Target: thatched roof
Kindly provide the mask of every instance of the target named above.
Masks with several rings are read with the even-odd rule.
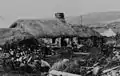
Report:
[[[71,27],[76,31],[80,38],[81,37],[88,37],[95,36],[100,37],[101,36],[100,33],[99,33],[96,31],[95,31],[92,29],[88,27],[82,26],[78,26],[80,25],[76,26],[72,25]]]
[[[31,34],[24,32],[18,29],[10,28],[0,28],[0,46],[2,46],[6,44],[6,43],[10,44],[15,42],[19,42],[23,40],[34,38]]]
[[[18,20],[14,23],[14,24],[9,27],[12,28],[18,28],[22,29],[26,32],[28,32],[38,38],[39,37],[43,37],[41,38],[46,37],[58,37],[61,36],[59,37],[64,36],[66,37],[67,35],[69,37],[77,35],[76,34],[76,32],[70,27],[66,24],[64,24],[59,21],[55,19],[49,20],[43,20],[33,19],[35,20],[29,19],[20,19]]]

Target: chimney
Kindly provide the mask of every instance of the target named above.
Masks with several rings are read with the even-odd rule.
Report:
[[[64,23],[66,23],[64,16],[64,13],[55,13],[55,17],[61,22]]]

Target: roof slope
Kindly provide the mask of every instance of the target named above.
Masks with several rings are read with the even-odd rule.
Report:
[[[102,33],[101,34],[101,35],[109,37],[114,36],[116,36],[116,32],[115,34],[111,28],[109,28],[109,29],[105,31]]]
[[[43,20],[33,19],[35,20],[29,19],[20,19],[18,20],[14,23],[14,24],[9,27],[12,28],[19,28],[25,31],[26,32],[28,32],[36,37],[52,37],[67,36],[75,36],[76,34],[76,33],[71,27],[66,24],[64,24],[59,21],[54,19],[50,20]]]
[[[21,41],[27,39],[34,38],[31,34],[24,32],[18,29],[10,28],[0,28],[0,44],[1,46],[7,43],[11,44],[12,43]]]
[[[88,37],[95,36],[100,37],[101,36],[100,33],[99,33],[96,31],[90,28],[83,26],[72,26],[72,27],[77,33],[80,37]]]

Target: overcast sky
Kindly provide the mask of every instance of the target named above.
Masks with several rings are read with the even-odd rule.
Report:
[[[54,17],[54,13],[57,12],[64,12],[66,16],[75,16],[88,13],[95,12],[113,11],[120,11],[120,0],[0,0],[0,27],[7,27],[13,22],[17,19],[20,18],[47,18]]]

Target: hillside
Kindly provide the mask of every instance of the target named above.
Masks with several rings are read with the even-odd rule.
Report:
[[[82,15],[82,19],[83,23],[82,21],[83,24],[85,25],[89,25],[90,27],[94,26],[95,28],[96,26],[99,27],[100,26],[101,27],[105,25],[107,24],[105,23],[109,23],[117,20],[118,21],[120,21],[120,12],[94,12],[96,13],[85,14],[87,15]],[[80,24],[81,22],[80,22],[81,18],[80,16],[75,16],[77,17],[68,17],[65,19],[69,22],[67,23],[76,24]]]

